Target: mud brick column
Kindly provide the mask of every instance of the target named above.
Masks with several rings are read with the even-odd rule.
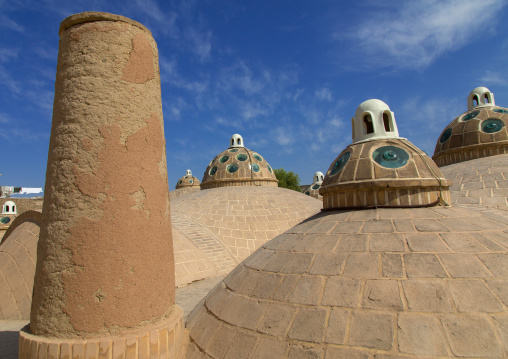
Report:
[[[124,17],[105,13],[87,12],[70,16],[61,23],[53,118],[49,149],[44,201],[30,323],[20,334],[20,358],[112,358],[176,357],[183,340],[182,309],[175,304],[174,267],[166,161],[157,46],[149,31],[142,25]]]

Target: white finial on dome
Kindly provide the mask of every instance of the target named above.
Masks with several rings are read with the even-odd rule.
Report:
[[[192,173],[190,169],[189,168],[186,172],[186,176],[190,175],[191,177],[192,175]]]
[[[230,147],[244,147],[243,140],[242,136],[238,134],[234,134],[231,138],[230,145]]]
[[[324,179],[324,174],[321,172],[319,171],[315,173],[313,179],[313,183],[316,183],[321,184]]]
[[[471,91],[467,99],[468,111],[476,107],[491,106],[495,106],[494,94],[486,87],[477,87]]]
[[[399,137],[398,131],[393,112],[391,112],[389,106],[381,100],[375,99],[370,99],[360,104],[355,113],[355,117],[352,118],[352,135],[353,143],[372,139],[395,138]]]
[[[6,201],[2,207],[2,213],[0,214],[17,214],[17,211],[15,203],[11,201]]]

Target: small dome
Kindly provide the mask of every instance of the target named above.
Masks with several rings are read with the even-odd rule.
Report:
[[[484,106],[495,106],[494,94],[486,87],[477,87],[471,91],[467,99],[468,111],[474,108]]]
[[[322,183],[322,182],[324,179],[324,174],[321,172],[319,171],[315,173],[313,178],[313,182],[316,183]]]
[[[195,187],[199,190],[200,183],[199,179],[193,176],[191,170],[188,169],[185,176],[179,179],[175,188],[178,189],[186,188],[191,187]]]
[[[437,141],[434,154],[432,158],[436,162],[438,166],[444,166],[473,159],[507,153],[508,147],[508,109],[494,105],[493,96],[492,97],[492,102],[488,104],[481,103],[490,93],[486,87],[478,87],[471,92],[468,99],[468,106],[469,110],[456,118],[443,130]],[[480,100],[480,105],[470,107],[469,100],[476,95]]]
[[[11,201],[7,201],[3,204],[2,209],[2,213],[0,214],[17,214],[17,209],[15,203]]]
[[[449,204],[449,193],[448,189],[450,182],[446,180],[434,162],[423,152],[406,139],[398,137],[393,114],[385,103],[379,100],[369,100],[362,103],[357,109],[354,121],[363,126],[367,115],[373,120],[374,127],[383,125],[381,131],[393,125],[394,131],[390,136],[387,134],[369,138],[369,141],[355,141],[353,130],[353,143],[340,153],[330,166],[319,191],[323,198],[323,206],[325,210],[351,208],[380,207],[401,207],[428,206],[436,204],[443,200]]]
[[[322,196],[319,194],[319,190],[323,181],[325,175],[321,172],[319,171],[314,174],[313,178],[313,182],[309,187],[305,188],[302,192],[306,195],[322,200]]]
[[[380,100],[376,99],[370,99],[360,104],[357,109],[355,115],[352,119],[352,133],[353,143],[368,140],[386,138],[398,138],[399,136],[398,131],[393,112],[391,112],[387,104]]]
[[[217,187],[232,186],[278,186],[278,181],[271,167],[264,157],[255,152],[248,149],[243,146],[243,140],[240,135],[234,134],[231,139],[231,143],[235,142],[235,145],[218,154],[210,163],[206,169],[204,175],[201,185],[201,189],[205,189]]]
[[[230,145],[230,147],[244,147],[243,137],[242,136],[238,134],[234,134],[231,138]]]

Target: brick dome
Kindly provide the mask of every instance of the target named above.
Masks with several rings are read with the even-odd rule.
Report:
[[[191,340],[187,358],[238,358],[242,357],[271,358],[315,357],[320,358],[363,358],[478,357],[501,358],[508,355],[508,250],[506,217],[492,214],[488,216],[464,208],[433,207],[429,208],[352,210],[323,212],[292,228],[264,245],[229,274],[196,308],[187,323]]]
[[[192,174],[191,170],[187,170],[185,176],[181,177],[178,181],[176,187],[175,185],[175,189],[180,189],[190,187],[195,187],[199,188],[200,184],[200,183],[199,179],[192,175]]]
[[[277,186],[278,182],[272,169],[264,157],[257,153],[248,149],[243,146],[243,139],[240,135],[234,134],[231,140],[231,147],[220,153],[212,160],[206,169],[201,184],[201,189],[230,186]]]
[[[507,153],[508,149],[508,134],[507,130],[508,120],[508,109],[502,107],[496,106],[491,93],[487,89],[483,88],[477,88],[471,92],[468,98],[468,111],[454,119],[442,132],[437,141],[434,154],[432,157],[439,167],[444,166],[473,159]],[[474,103],[473,98],[476,99]]]

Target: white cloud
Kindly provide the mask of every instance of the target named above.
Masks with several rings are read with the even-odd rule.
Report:
[[[392,2],[380,5],[364,15],[363,19],[346,38],[353,41],[355,67],[361,66],[369,68],[397,67],[416,68],[423,68],[429,65],[444,53],[456,50],[473,40],[485,35],[492,28],[500,9],[506,5],[506,0],[413,0],[415,1]],[[335,38],[342,39],[343,33],[336,33]]]
[[[332,99],[332,95],[331,91],[327,88],[323,88],[315,91],[315,94],[318,99],[321,100],[331,101]]]
[[[0,48],[0,62],[8,62],[10,59],[18,57],[19,49],[12,49],[4,48]]]
[[[505,76],[501,73],[488,70],[481,76],[480,80],[479,78],[479,83],[483,84],[488,87],[491,84],[506,85],[508,82]]]
[[[271,136],[279,145],[284,146],[289,146],[293,144],[295,139],[291,132],[292,132],[289,128],[285,127],[280,127],[280,126],[271,130]]]
[[[212,35],[211,31],[201,31],[191,26],[186,32],[187,39],[189,40],[190,44],[191,51],[198,57],[200,62],[205,62],[209,60],[211,56],[212,45],[211,41]]]
[[[22,33],[26,30],[25,29],[24,27],[20,25],[9,17],[4,14],[0,14],[0,27],[2,27],[18,32]]]

